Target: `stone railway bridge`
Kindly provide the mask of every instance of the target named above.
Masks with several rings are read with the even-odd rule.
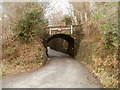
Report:
[[[80,42],[81,42],[83,35],[83,34],[82,30],[81,25],[69,25],[67,26],[48,26],[47,29],[49,31],[49,35],[46,37],[45,42],[44,41],[46,47],[48,47],[48,46],[58,51],[60,51],[70,55],[70,56],[75,57],[77,54]],[[66,41],[67,43],[64,42]],[[62,41],[61,40],[62,38]],[[62,43],[62,46],[61,44]]]

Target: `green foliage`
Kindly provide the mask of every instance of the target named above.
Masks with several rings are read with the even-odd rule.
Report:
[[[62,21],[65,22],[65,25],[72,25],[72,17],[67,15],[65,15]]]
[[[96,11],[93,17],[94,19],[99,21],[100,23],[100,30],[102,31],[100,31],[103,37],[105,38],[104,43],[104,48],[107,54],[109,53],[109,55],[110,53],[111,55],[118,46],[118,42],[117,44],[118,40],[117,38],[118,36],[118,32],[117,34],[118,26],[118,17],[116,11],[117,13],[116,9],[117,11],[117,3],[111,3],[107,2],[109,3],[104,3],[97,7],[99,8],[96,8]]]
[[[118,47],[118,43],[120,40],[118,42],[118,26],[120,26],[118,23],[120,21],[118,18],[118,3],[110,2],[100,2],[98,3],[96,2],[91,15],[90,18],[88,16],[88,22],[87,20],[83,26],[86,27],[82,29],[87,32],[88,30],[90,33],[90,34],[92,33],[91,37],[88,33],[88,37],[90,38],[84,38],[80,43],[80,44],[79,48],[84,49],[78,51],[77,59],[82,61],[86,66],[92,70],[95,75],[100,79],[102,84],[107,88],[114,88],[118,87],[119,67],[118,68],[119,63],[118,61],[120,57],[119,57],[120,55],[118,53],[120,52],[116,49],[120,48]],[[89,49],[90,48],[83,44],[82,43],[85,41],[87,42],[91,41],[93,42],[91,43],[87,43],[87,45],[92,46],[90,51]],[[88,23],[90,22],[96,25],[95,26],[99,27],[97,28],[93,28],[93,26]],[[91,58],[90,57],[87,59],[87,55],[88,56],[91,56],[87,54],[90,52],[92,58]],[[101,34],[96,35],[95,32],[96,31]],[[90,29],[95,31],[92,32],[90,32]],[[94,41],[92,41],[92,36],[93,38],[94,36]],[[91,22],[90,19],[94,20]],[[82,10],[85,11],[85,10],[86,9]],[[90,12],[92,11],[90,10],[89,10]],[[88,13],[88,11],[85,12]],[[96,36],[100,35],[99,36],[99,37]],[[83,22],[82,20],[81,23]],[[86,52],[84,51],[87,50]],[[89,29],[88,27],[89,25]],[[85,36],[87,36],[86,34]],[[91,59],[89,60],[89,58]]]
[[[98,13],[93,16],[93,17],[95,20],[99,20],[101,17],[102,16]]]
[[[23,18],[19,20],[17,25],[16,25],[14,30],[15,34],[15,36],[21,40],[23,42],[27,42],[25,43],[29,42],[32,37],[36,37],[36,36],[38,32],[43,32],[46,24],[43,13],[37,9],[33,9],[33,10],[25,14],[24,18]]]
[[[107,34],[106,32],[104,45],[105,46],[105,50],[110,53],[113,54],[114,51],[118,45],[117,38],[118,34],[117,31],[109,31]]]

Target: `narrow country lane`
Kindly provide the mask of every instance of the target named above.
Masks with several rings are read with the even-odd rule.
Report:
[[[34,72],[30,73],[19,74],[19,75],[6,78],[3,79],[2,86],[4,88],[101,88],[102,86],[100,84],[98,79],[94,77],[94,75],[89,72],[83,65],[73,59],[69,57],[68,56],[68,55],[61,53],[64,57],[54,57],[50,58],[49,61],[48,65]],[[55,51],[51,51],[52,52],[51,53]],[[47,53],[50,53],[50,50],[49,52]],[[67,57],[64,56],[66,55]],[[53,54],[51,55],[53,56]]]

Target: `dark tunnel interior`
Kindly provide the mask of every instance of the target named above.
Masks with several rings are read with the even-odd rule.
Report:
[[[49,46],[51,48],[57,51],[58,51],[68,54],[73,57],[74,57],[74,40],[71,36],[64,34],[56,34],[54,35],[49,38],[48,37],[47,44],[47,48]]]

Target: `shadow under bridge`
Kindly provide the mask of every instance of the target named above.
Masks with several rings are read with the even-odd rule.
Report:
[[[49,47],[57,51],[58,51],[68,54],[73,57],[74,57],[74,40],[70,35],[64,34],[57,34],[50,36],[47,40],[47,47]]]

